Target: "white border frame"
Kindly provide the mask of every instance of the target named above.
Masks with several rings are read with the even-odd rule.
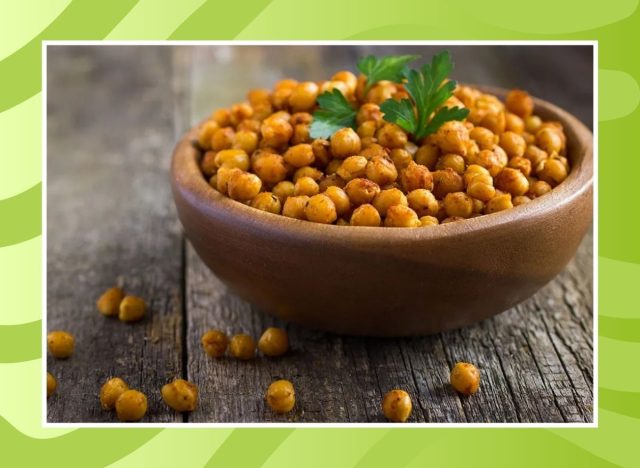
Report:
[[[75,41],[42,41],[42,230],[42,316],[41,369],[42,378],[41,423],[44,428],[181,428],[185,429],[194,428],[396,428],[407,429],[430,428],[498,428],[505,429],[548,428],[598,428],[599,418],[599,368],[598,364],[599,352],[598,328],[599,290],[598,271],[599,257],[598,240],[599,236],[598,193],[599,168],[598,125],[598,84],[599,54],[598,41],[594,40],[480,40],[476,41],[460,40],[421,40],[417,41],[393,40],[380,41],[359,40],[355,41],[333,40],[286,41],[280,40],[253,41],[215,41],[205,40],[183,41],[151,41],[147,40],[133,41],[103,41],[99,40]],[[47,421],[46,370],[47,288],[47,50],[49,45],[100,46],[274,46],[373,45],[436,46],[441,45],[466,46],[505,46],[509,45],[530,46],[560,46],[577,45],[593,47],[593,148],[594,166],[593,189],[593,330],[593,423],[408,423],[404,424],[390,423],[285,423],[278,422],[252,423],[121,423],[53,423]]]

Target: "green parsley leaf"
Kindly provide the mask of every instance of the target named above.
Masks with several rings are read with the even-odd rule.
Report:
[[[384,101],[380,106],[384,114],[384,119],[398,125],[406,131],[413,134],[416,140],[420,140],[429,135],[436,132],[443,123],[452,120],[462,120],[467,117],[469,110],[464,108],[450,108],[442,107],[447,100],[451,97],[456,86],[456,82],[452,80],[444,82],[453,68],[453,63],[447,50],[434,56],[430,64],[425,64],[420,71],[414,70],[406,70],[405,75],[407,82],[403,85],[411,99],[398,101],[391,99]]]
[[[357,65],[358,69],[367,77],[367,81],[365,89],[365,93],[376,83],[383,80],[387,80],[395,82],[399,82],[403,79],[405,70],[408,63],[420,57],[415,55],[386,56],[380,58],[370,55],[360,59]]]
[[[310,127],[310,137],[314,139],[321,138],[328,138],[341,128],[350,127],[355,129],[356,121],[356,111],[338,89],[321,94],[317,99],[320,108],[313,113],[313,120]]]

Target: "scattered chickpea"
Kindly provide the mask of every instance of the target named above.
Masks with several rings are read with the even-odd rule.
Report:
[[[526,143],[523,137],[516,133],[510,131],[506,131],[500,135],[499,141],[500,146],[502,147],[509,157],[523,157],[526,147]]]
[[[292,383],[287,380],[278,380],[271,383],[268,388],[266,394],[266,400],[268,405],[274,412],[282,414],[290,412],[293,408],[295,404],[295,391]]]
[[[207,120],[200,128],[198,139],[198,144],[203,150],[207,150],[211,149],[211,143],[212,137],[214,132],[219,129],[219,124],[212,120]]]
[[[126,390],[118,397],[115,404],[116,414],[119,420],[125,422],[131,422],[138,421],[143,418],[147,410],[147,398],[142,392],[135,390]]]
[[[464,158],[458,154],[449,153],[444,155],[439,158],[436,164],[436,169],[441,170],[446,168],[450,168],[462,176],[465,171],[466,163]]]
[[[353,212],[351,216],[350,223],[353,226],[363,226],[376,227],[380,226],[381,222],[381,217],[377,209],[373,205],[369,204],[363,204],[356,208]]]
[[[536,142],[539,147],[543,150],[550,154],[553,153],[559,153],[562,149],[562,139],[559,130],[554,129],[549,127],[542,127],[536,134]]]
[[[531,200],[528,196],[524,195],[519,195],[521,196],[517,196],[513,197],[512,202],[514,207],[517,206],[530,202]]]
[[[287,332],[282,328],[268,327],[263,333],[258,342],[258,348],[265,356],[275,357],[283,355],[287,352],[289,344]]]
[[[161,395],[165,403],[174,410],[180,412],[190,412],[196,409],[198,402],[198,387],[194,384],[183,379],[176,379],[170,383],[164,385],[161,389]]]
[[[480,371],[472,364],[464,362],[457,362],[451,371],[450,378],[450,382],[454,389],[461,394],[469,396],[477,392],[480,384]]]
[[[432,190],[434,185],[433,175],[426,166],[421,165],[411,161],[408,166],[400,173],[400,183],[405,192],[410,192],[417,189],[421,189]]]
[[[99,397],[102,409],[107,410],[113,410],[119,397],[130,388],[122,378],[115,377],[106,381],[101,387]]]
[[[318,169],[314,167],[309,166],[305,166],[297,169],[294,173],[292,178],[294,183],[299,179],[303,177],[309,177],[318,183],[323,177],[323,173]]]
[[[206,332],[201,338],[201,344],[205,352],[210,356],[216,358],[223,357],[228,347],[229,341],[225,333],[217,329],[213,329]]]
[[[329,186],[323,193],[333,201],[338,216],[341,216],[349,212],[351,205],[349,198],[345,191],[341,188],[337,186]]]
[[[294,87],[289,98],[289,104],[294,112],[305,111],[312,109],[314,107],[318,93],[318,87],[315,82],[308,81],[300,83]]]
[[[256,344],[254,339],[250,336],[245,334],[239,334],[232,337],[229,344],[229,350],[231,355],[236,358],[242,360],[247,360],[251,359],[255,357]]]
[[[211,149],[214,151],[218,151],[231,148],[234,142],[235,137],[235,133],[233,129],[229,127],[223,127],[225,128],[220,128],[214,131],[211,140]]]
[[[404,148],[408,141],[408,138],[405,132],[398,126],[392,123],[386,123],[377,131],[376,136],[380,145],[391,149],[398,148]]]
[[[394,389],[385,394],[382,404],[382,410],[384,415],[389,421],[396,422],[406,422],[410,417],[412,410],[412,402],[410,396],[406,391],[398,389]]]
[[[124,297],[124,292],[121,288],[117,287],[113,287],[105,291],[99,298],[96,303],[97,308],[102,315],[109,316],[114,316],[118,314],[119,308],[121,302]]]
[[[118,317],[121,321],[129,323],[141,320],[145,316],[146,306],[145,302],[142,298],[134,296],[125,296],[120,304]]]
[[[467,150],[467,143],[469,140],[469,131],[463,122],[457,121],[447,121],[438,130],[435,135],[435,140],[441,150],[447,153],[454,153],[465,157]]]
[[[47,337],[47,343],[49,351],[55,359],[65,359],[69,357],[73,354],[75,345],[75,339],[71,334],[65,331],[51,331]]]
[[[51,373],[47,372],[47,397],[49,397],[56,391],[57,385],[57,381],[53,375]]]
[[[228,194],[228,188],[230,179],[237,173],[241,173],[241,170],[237,168],[225,168],[223,167],[218,170],[215,181],[217,190],[222,193],[226,195]]]

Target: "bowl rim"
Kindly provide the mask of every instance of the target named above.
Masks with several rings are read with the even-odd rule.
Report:
[[[500,229],[506,224],[543,217],[548,213],[571,204],[593,188],[593,134],[585,125],[570,113],[547,101],[533,97],[537,115],[542,115],[545,119],[560,120],[565,128],[565,132],[570,129],[567,138],[572,147],[582,147],[583,153],[570,155],[573,164],[568,177],[550,192],[527,203],[510,209],[457,222],[442,224],[428,228],[398,228],[355,226],[342,226],[330,224],[321,224],[287,217],[259,210],[232,199],[216,191],[202,175],[197,160],[199,152],[194,146],[200,124],[189,129],[178,142],[174,150],[171,165],[171,181],[174,189],[206,215],[217,216],[223,213],[236,216],[238,220],[255,227],[286,231],[289,236],[328,240],[338,238],[344,241],[374,241],[383,239],[387,242],[421,240],[432,240],[473,235]],[[504,97],[508,90],[495,87],[471,85],[482,91]]]

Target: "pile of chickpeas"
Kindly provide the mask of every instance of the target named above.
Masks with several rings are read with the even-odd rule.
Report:
[[[544,121],[534,113],[534,101],[524,90],[511,90],[503,103],[495,96],[467,86],[458,86],[446,105],[469,108],[467,121],[449,121],[421,141],[416,141],[399,126],[385,121],[379,105],[386,99],[408,97],[402,85],[386,81],[378,82],[365,94],[366,76],[357,77],[349,71],[340,71],[328,81],[317,82],[283,79],[272,90],[256,89],[249,91],[246,101],[216,111],[200,126],[197,145],[201,151],[200,168],[210,185],[226,196],[257,209],[292,218],[325,224],[361,226],[424,227],[467,219],[508,209],[527,203],[549,192],[566,178],[570,169],[566,154],[566,138],[561,123],[554,121]],[[356,130],[348,127],[339,129],[328,139],[310,137],[310,128],[319,93],[339,89],[357,110]]]

